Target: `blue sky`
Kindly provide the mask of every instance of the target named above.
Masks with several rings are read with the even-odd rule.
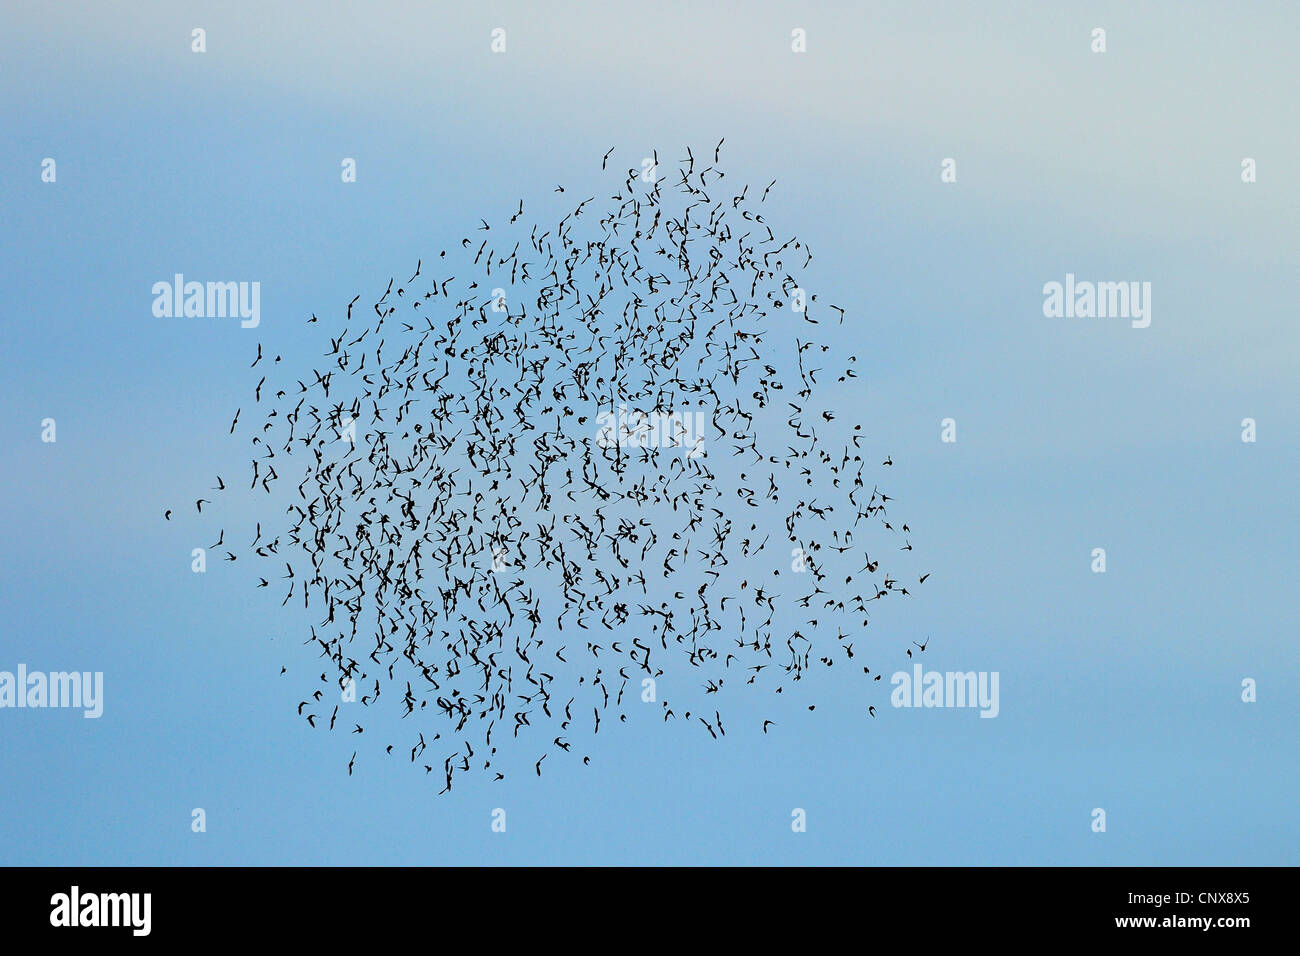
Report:
[[[106,713],[0,709],[0,862],[21,864],[466,863],[1296,864],[1300,661],[1294,600],[1297,442],[1295,298],[1299,249],[1294,6],[1260,3],[1248,15],[1209,4],[916,5],[485,5],[468,12],[394,3],[363,13],[342,2],[229,12],[223,4],[10,5],[2,16],[3,356],[0,668],[103,670]],[[724,741],[644,717],[601,739],[589,767],[505,781],[469,780],[445,797],[406,764],[376,762],[351,779],[342,770],[355,745],[302,727],[279,666],[311,668],[298,619],[226,567],[191,574],[192,527],[159,521],[162,508],[191,499],[235,453],[225,430],[247,391],[254,342],[291,356],[315,347],[301,323],[382,288],[392,273],[451,244],[488,209],[507,214],[521,195],[544,204],[554,183],[582,181],[611,144],[630,157],[709,148],[725,135],[728,174],[760,185],[777,178],[769,215],[813,244],[815,284],[852,309],[835,342],[866,366],[848,401],[870,411],[873,447],[894,457],[889,480],[932,578],[912,601],[878,614],[875,640],[894,648],[929,635],[928,668],[1000,673],[1000,714],[885,707],[868,723],[860,685],[823,679],[815,713],[795,712],[764,737],[743,700]],[[262,326],[153,317],[151,284],[174,274],[261,282]],[[1153,283],[1152,327],[1139,330],[1118,319],[1044,319],[1041,287],[1066,276]],[[357,158],[357,183],[340,183],[341,158]],[[492,28],[507,29],[507,53],[489,53]],[[1107,53],[1089,52],[1092,28],[1107,29]],[[1092,548],[1107,549],[1107,573],[1090,573]],[[192,28],[206,29],[208,53],[190,53]],[[807,29],[808,53],[789,51],[794,27]],[[1241,158],[1257,159],[1258,182],[1241,182]],[[957,159],[958,182],[939,182],[944,157]],[[57,419],[57,443],[40,442],[43,418]],[[207,811],[207,833],[190,832],[192,808]],[[41,182],[42,158],[57,160],[57,183]],[[1244,417],[1258,421],[1258,442],[1240,441]],[[939,441],[945,417],[957,420],[958,442]],[[489,829],[495,807],[510,815],[506,834]],[[1258,702],[1241,702],[1242,679],[1257,680]],[[794,807],[807,810],[807,833],[790,831]],[[1094,807],[1107,810],[1107,832],[1090,830]]]

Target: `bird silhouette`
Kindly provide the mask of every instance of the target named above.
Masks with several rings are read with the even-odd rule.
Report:
[[[482,219],[395,288],[396,268],[368,309],[357,293],[333,319],[309,314],[320,357],[288,355],[248,377],[254,398],[245,432],[249,486],[217,478],[222,519],[253,514],[251,587],[312,614],[301,639],[324,669],[296,714],[317,728],[310,701],[338,700],[325,730],[355,707],[390,756],[396,744],[447,792],[470,770],[505,779],[503,770],[577,758],[576,741],[600,733],[603,716],[634,724],[637,701],[656,703],[661,724],[680,719],[705,741],[727,736],[722,710],[745,693],[812,695],[821,687],[817,674],[855,656],[853,641],[869,626],[872,602],[909,595],[871,550],[910,562],[913,543],[884,549],[894,502],[871,478],[865,425],[878,418],[859,390],[857,360],[835,341],[814,341],[828,314],[802,275],[813,254],[801,237],[780,233],[720,165],[725,137],[697,162],[690,146],[671,174],[652,177],[599,164],[609,183],[575,204],[558,184],[547,201],[563,207],[528,222],[522,199]],[[859,640],[859,657],[884,651]],[[674,700],[643,694],[672,687]]]

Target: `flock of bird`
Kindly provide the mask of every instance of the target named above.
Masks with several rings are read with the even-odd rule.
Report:
[[[775,235],[760,211],[774,182],[756,198],[726,185],[718,143],[710,162],[695,157],[618,172],[612,196],[567,203],[557,224],[525,223],[523,201],[502,222],[481,221],[462,242],[389,285],[369,309],[352,299],[332,332],[313,314],[308,321],[330,339],[322,363],[301,378],[257,347],[253,406],[237,411],[229,429],[249,434],[249,489],[261,503],[244,555],[255,558],[257,583],[314,615],[302,635],[323,663],[295,710],[310,726],[359,735],[385,733],[373,753],[410,762],[450,790],[457,774],[482,770],[498,781],[517,766],[541,776],[546,759],[577,759],[605,721],[626,721],[631,707],[651,707],[663,721],[686,721],[715,738],[726,734],[722,700],[736,688],[781,695],[816,668],[845,664],[870,682],[882,679],[865,664],[871,603],[910,592],[873,552],[910,552],[909,527],[889,514],[890,498],[867,476],[893,460],[868,453],[855,395],[856,357],[810,338],[843,323],[845,311],[803,291],[793,274],[813,260],[804,241]],[[211,498],[194,502],[204,520],[219,520]],[[212,500],[245,488],[217,478]],[[831,406],[828,390],[855,404],[847,412]],[[227,548],[224,526],[213,548]]]

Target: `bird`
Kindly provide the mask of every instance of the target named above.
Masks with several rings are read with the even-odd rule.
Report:
[[[609,167],[614,147],[600,156],[601,189],[551,215],[526,215],[522,198],[506,221],[469,220],[451,243],[392,270],[375,288],[308,319],[311,348],[245,374],[253,398],[239,454],[251,482],[217,480],[218,502],[197,499],[198,520],[217,526],[227,562],[248,556],[256,594],[302,612],[301,652],[323,661],[318,681],[310,671],[297,715],[317,729],[317,715],[304,709],[339,693],[323,732],[352,706],[372,731],[347,763],[350,777],[361,748],[399,745],[444,794],[472,771],[497,780],[533,759],[536,777],[549,753],[577,755],[612,715],[621,727],[647,679],[657,682],[662,723],[677,720],[707,747],[724,737],[730,693],[797,695],[808,713],[816,710],[823,668],[882,652],[877,642],[844,640],[869,626],[871,602],[910,596],[900,584],[914,548],[899,505],[878,483],[870,427],[875,413],[858,389],[857,359],[819,329],[821,304],[814,293],[795,322],[787,320],[813,251],[762,211],[775,178],[758,195],[722,168],[726,137],[718,138],[710,165],[689,146],[669,176]],[[224,521],[247,517],[257,534],[224,542]],[[780,549],[786,539],[801,555],[792,570]],[[881,546],[898,525],[905,546]],[[252,368],[274,352],[258,342]],[[862,666],[870,693],[882,676]],[[556,774],[577,765],[557,756]]]

